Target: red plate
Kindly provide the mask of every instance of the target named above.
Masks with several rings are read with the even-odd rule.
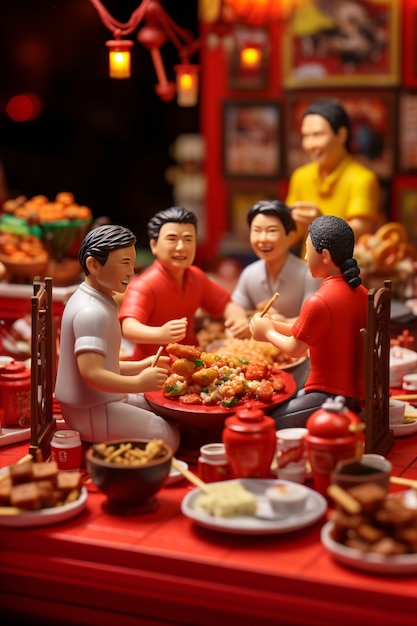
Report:
[[[232,407],[193,405],[188,405],[180,404],[178,400],[171,399],[163,397],[163,391],[147,392],[143,395],[156,413],[168,419],[173,419],[179,423],[199,427],[206,428],[222,426],[226,417],[236,412],[236,409],[243,405],[244,401],[240,402]],[[297,385],[295,380],[291,374],[285,371],[279,370],[274,373],[276,377],[282,379],[285,384],[284,390],[273,395],[270,403],[264,403],[254,400],[250,400],[252,407],[262,409],[268,414],[277,406],[285,402],[294,396],[297,390]]]

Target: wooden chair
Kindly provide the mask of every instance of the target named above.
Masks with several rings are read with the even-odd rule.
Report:
[[[56,371],[56,332],[53,313],[52,284],[52,278],[46,277],[43,282],[35,280],[33,284],[33,295],[31,299],[32,315],[31,364],[31,442],[29,451],[35,459],[48,459],[50,452],[50,442],[56,427],[53,412],[53,394]]]
[[[367,328],[361,330],[364,340],[365,380],[365,395],[364,416],[366,428],[365,433],[365,453],[374,453],[386,455],[393,444],[393,433],[389,426],[389,366],[390,344],[390,327],[391,281],[386,280],[383,287],[376,289],[370,289],[368,295],[368,309]]]

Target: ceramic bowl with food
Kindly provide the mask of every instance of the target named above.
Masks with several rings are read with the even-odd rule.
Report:
[[[375,483],[387,490],[389,486],[389,480],[392,469],[392,464],[384,456],[376,454],[365,454],[359,459],[348,459],[340,461],[336,466],[331,476],[332,483],[337,485],[344,489],[348,489],[360,484],[371,483]]]
[[[284,516],[298,514],[302,512],[305,506],[309,492],[305,486],[296,483],[281,481],[282,482],[272,485],[266,489],[265,494],[269,502],[271,507],[275,513]]]
[[[389,424],[398,424],[403,422],[406,403],[396,399],[390,398],[389,401]]]
[[[140,507],[148,503],[162,487],[168,479],[173,451],[167,444],[158,440],[132,439],[128,440],[116,440],[94,445],[89,448],[86,453],[86,463],[88,472],[93,482],[107,497],[112,508],[131,509]]]

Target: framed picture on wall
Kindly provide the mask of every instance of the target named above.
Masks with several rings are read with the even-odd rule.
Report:
[[[350,143],[351,151],[358,160],[374,172],[383,180],[393,175],[395,162],[394,136],[394,113],[395,97],[392,92],[379,90],[372,91],[348,90],[325,91],[318,94],[317,91],[289,92],[286,98],[285,121],[285,132],[287,175],[291,174],[296,167],[308,162],[308,158],[302,148],[300,130],[304,113],[310,103],[320,97],[337,99],[344,107],[349,115],[351,128],[351,138]]]
[[[417,177],[411,176],[399,176],[394,180],[393,187],[391,216],[393,220],[401,222],[407,231],[410,242],[417,246]]]
[[[340,86],[385,86],[398,84],[400,79],[399,54],[400,3],[396,0],[360,0],[353,2],[349,0],[339,0],[335,2],[320,2],[313,0],[309,2],[296,2],[285,28],[283,40],[283,77],[285,87],[294,88]]]
[[[281,129],[280,110],[278,103],[268,102],[235,102],[225,102],[223,116],[223,170],[226,178],[277,178],[280,173],[281,165],[280,144]]]
[[[417,91],[401,92],[399,98],[399,112],[398,116],[399,122],[399,127],[398,140],[399,144],[398,149],[399,169],[402,171],[417,171]]]
[[[277,198],[276,190],[271,189],[243,190],[236,190],[238,189],[230,191],[229,197],[229,231],[249,238],[249,228],[246,220],[249,209],[257,202],[261,200],[272,200]]]

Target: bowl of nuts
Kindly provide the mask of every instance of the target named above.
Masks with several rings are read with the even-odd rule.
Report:
[[[147,510],[154,507],[156,503],[154,496],[163,486],[169,475],[173,453],[172,449],[160,439],[147,440],[141,439],[131,439],[129,440],[117,440],[94,444],[86,451],[86,460],[87,470],[93,482],[108,499],[107,506],[113,512],[127,513],[145,507]]]

